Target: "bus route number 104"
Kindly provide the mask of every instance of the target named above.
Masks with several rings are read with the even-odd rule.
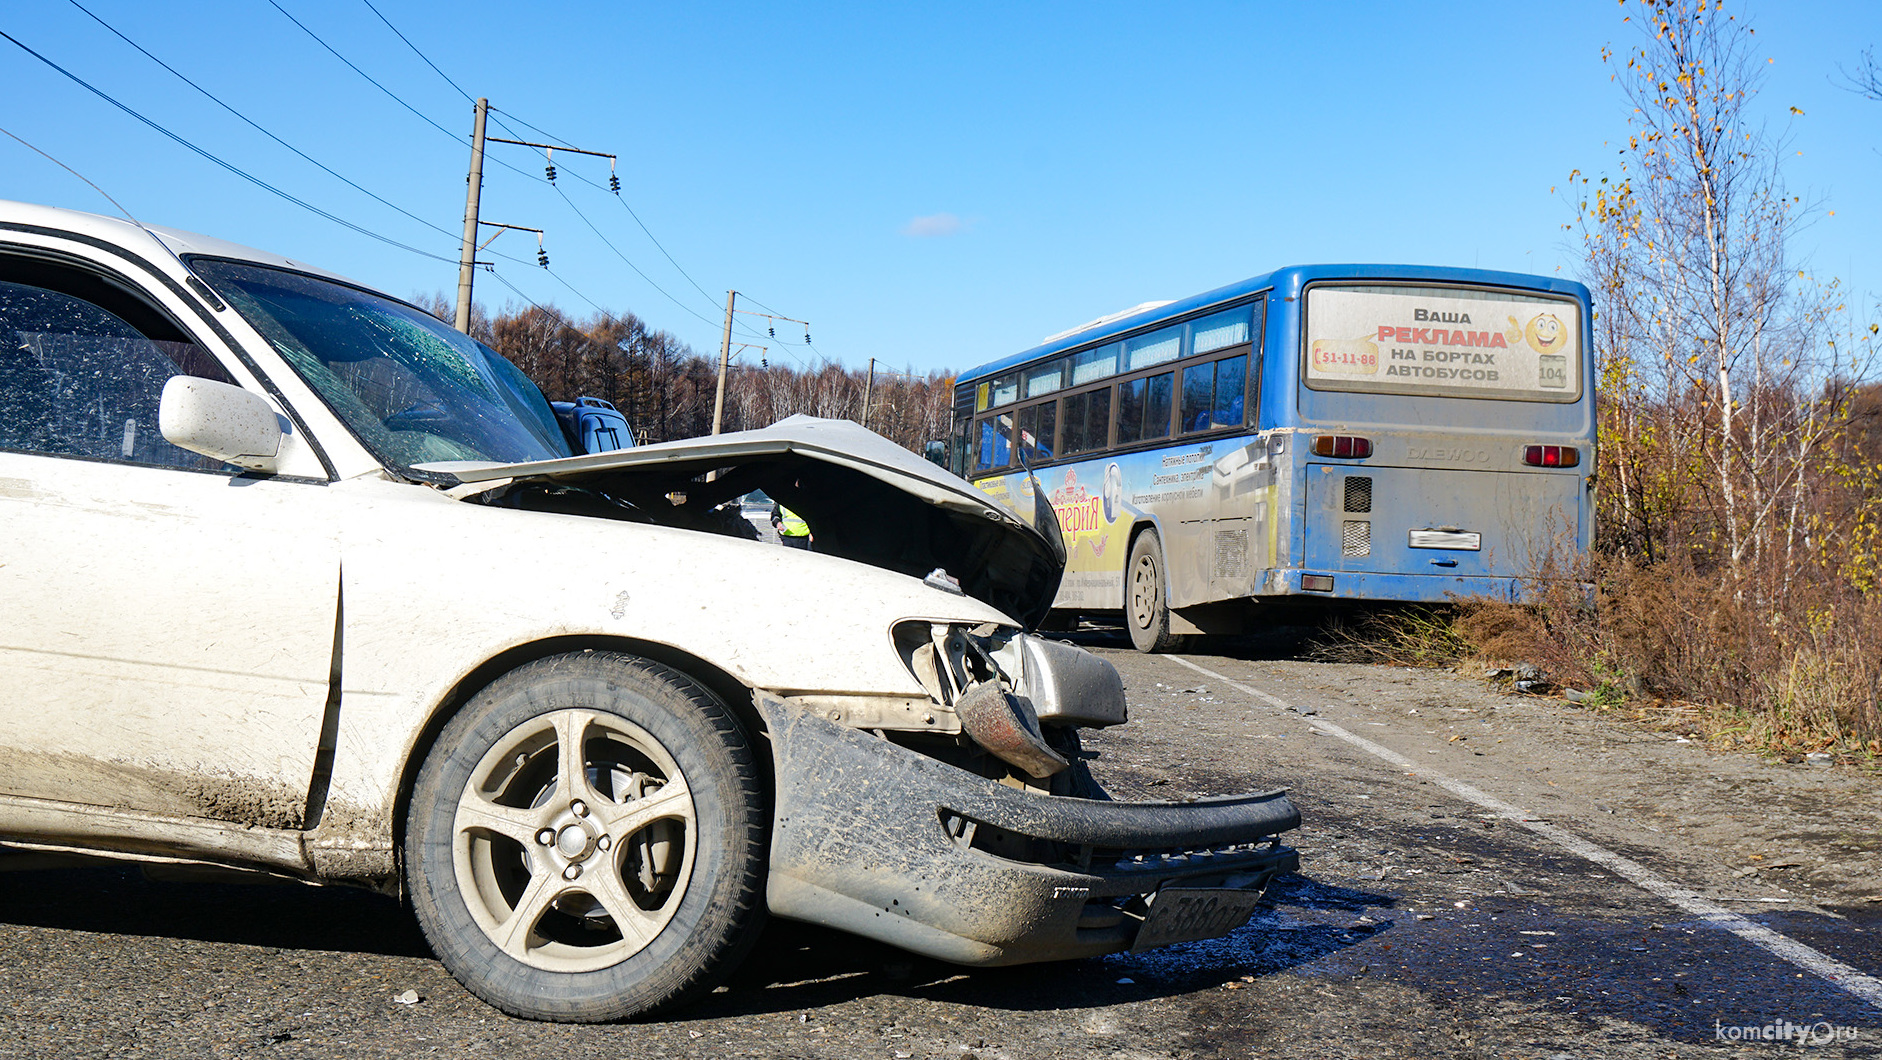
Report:
[[[1567,357],[1545,355],[1538,358],[1538,382],[1541,387],[1550,388],[1567,388],[1568,382]]]

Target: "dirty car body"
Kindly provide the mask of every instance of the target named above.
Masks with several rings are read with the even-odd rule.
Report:
[[[85,214],[0,202],[0,623],[0,840],[13,848],[235,869],[408,892],[436,952],[470,989],[507,1011],[544,1019],[615,1019],[687,1000],[722,978],[749,946],[764,912],[830,925],[954,962],[987,965],[1075,957],[1221,934],[1241,924],[1269,878],[1296,863],[1278,839],[1299,817],[1280,791],[1181,804],[1112,802],[1092,777],[1077,732],[1127,718],[1117,673],[1089,652],[1027,633],[1053,599],[1064,557],[1059,542],[956,478],[853,424],[796,418],[759,431],[596,454],[575,453],[537,389],[494,353],[399,301],[269,253]],[[804,553],[747,540],[735,499],[759,488],[807,519],[817,547]]]

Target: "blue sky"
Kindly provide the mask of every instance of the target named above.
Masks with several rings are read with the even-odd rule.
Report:
[[[618,153],[624,201],[666,249],[661,252],[614,197],[569,175],[606,184],[607,162],[557,156],[565,199],[541,180],[541,152],[493,145],[483,198],[484,219],[544,229],[555,277],[535,268],[534,236],[508,232],[495,243],[501,275],[530,297],[577,313],[627,309],[711,354],[727,287],[812,326],[813,349],[784,327],[772,363],[880,358],[893,368],[962,369],[1024,349],[1048,334],[1145,300],[1181,297],[1294,262],[1403,261],[1574,275],[1577,260],[1564,184],[1569,171],[1612,169],[1627,112],[1600,51],[1633,41],[1617,3],[1110,4],[493,3],[372,0],[432,61],[529,139],[528,122],[578,146]],[[438,130],[350,70],[266,0],[81,0],[90,11],[290,144],[439,230],[400,215],[303,161],[196,93],[66,0],[32,0],[0,13],[0,28],[200,147],[333,214],[451,261],[398,251],[292,205],[195,156],[0,39],[0,125],[86,174],[143,220],[230,238],[322,265],[402,296],[455,289],[471,105],[394,35],[363,0],[277,0],[281,7],[444,131]],[[1754,105],[1789,142],[1787,182],[1823,208],[1792,249],[1806,267],[1865,293],[1882,288],[1882,109],[1832,82],[1882,35],[1882,3],[1769,2],[1731,10],[1751,18],[1769,75]],[[0,137],[0,197],[110,212],[95,192],[12,141]],[[517,296],[480,273],[478,300],[499,306]]]

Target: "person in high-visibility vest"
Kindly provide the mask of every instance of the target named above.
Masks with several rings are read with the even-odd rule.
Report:
[[[808,550],[810,546],[810,530],[807,524],[800,516],[779,504],[774,504],[771,521],[783,544],[789,547]]]

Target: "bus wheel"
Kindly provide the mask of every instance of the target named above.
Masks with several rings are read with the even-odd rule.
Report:
[[[1126,622],[1133,645],[1141,652],[1156,653],[1171,651],[1180,645],[1182,637],[1169,632],[1169,616],[1163,558],[1158,537],[1154,531],[1145,531],[1134,540],[1126,568],[1125,605]]]

